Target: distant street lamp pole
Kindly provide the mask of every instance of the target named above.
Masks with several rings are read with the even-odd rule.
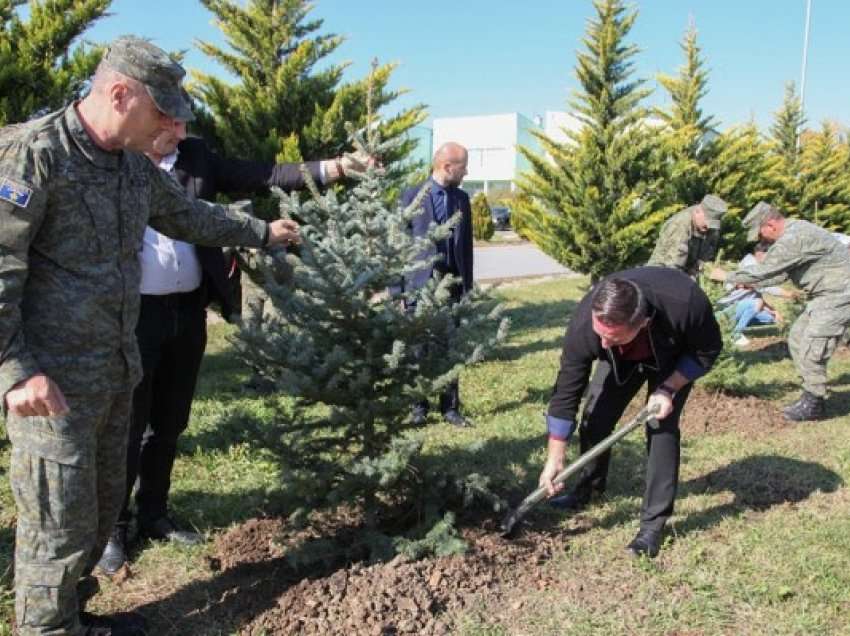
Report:
[[[800,88],[800,106],[802,112],[804,109],[804,101],[806,81],[808,47],[810,31],[811,15],[812,0],[807,0],[806,5],[806,13],[804,37],[804,42],[802,58],[802,70]]]

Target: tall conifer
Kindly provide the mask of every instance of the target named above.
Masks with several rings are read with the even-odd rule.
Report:
[[[0,125],[23,121],[63,106],[79,95],[86,81],[92,74],[101,56],[99,49],[83,45],[73,46],[81,34],[98,19],[104,16],[112,0],[31,0],[27,18],[23,19],[16,9],[24,4],[24,0],[0,0]]]
[[[196,127],[226,155],[272,161],[296,161],[337,156],[347,149],[346,120],[359,127],[365,125],[367,80],[342,82],[346,64],[328,63],[328,57],[344,42],[341,36],[321,32],[323,20],[309,17],[314,5],[304,0],[249,0],[245,3],[228,0],[200,0],[212,12],[231,49],[226,50],[208,42],[197,42],[198,48],[236,77],[234,84],[202,72],[193,72],[194,88],[206,107]],[[414,106],[380,122],[380,129],[385,138],[397,137],[425,119],[424,106]],[[386,88],[395,65],[387,64],[377,68],[373,74],[375,108],[381,108],[395,99],[402,93]],[[409,139],[393,150],[388,163],[407,155],[415,142]]]
[[[642,81],[633,77],[633,59],[639,49],[625,41],[638,14],[628,9],[622,0],[595,0],[595,16],[588,22],[583,51],[578,53],[576,72],[580,87],[570,105],[583,124],[579,132],[568,132],[569,138],[564,144],[538,134],[543,149],[552,159],[524,150],[532,166],[520,187],[528,197],[518,211],[520,221],[527,226],[529,236],[546,252],[570,268],[597,277],[640,261],[647,256],[650,236],[664,215],[657,208],[657,199],[649,194],[657,184],[654,170],[652,135],[647,131],[646,110],[640,103],[649,94]]]
[[[693,23],[687,30],[680,45],[685,57],[684,63],[676,76],[660,74],[657,79],[669,94],[671,102],[668,108],[656,110],[656,114],[665,124],[660,140],[662,163],[667,173],[664,183],[664,197],[671,213],[700,201],[710,190],[706,173],[707,165],[715,159],[717,148],[713,140],[716,124],[713,118],[702,111],[701,101],[707,93],[708,74],[697,40],[697,31]]]

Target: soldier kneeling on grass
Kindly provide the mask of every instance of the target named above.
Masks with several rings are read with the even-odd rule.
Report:
[[[563,487],[553,485],[552,480],[563,469],[567,441],[575,429],[578,406],[587,389],[580,429],[580,450],[584,453],[610,434],[631,400],[646,383],[648,390],[647,407],[658,406],[658,428],[646,428],[648,463],[639,532],[626,549],[635,556],[658,554],[664,525],[672,513],[678,481],[680,454],[679,420],[693,382],[709,370],[722,349],[722,337],[709,300],[696,283],[680,270],[658,267],[642,267],[612,274],[596,284],[580,303],[570,321],[564,341],[561,362],[547,416],[548,458],[539,480],[551,498]],[[605,491],[610,450],[584,467],[573,490],[550,501],[556,507],[577,510],[588,504],[592,494]],[[597,367],[588,387],[593,362]]]

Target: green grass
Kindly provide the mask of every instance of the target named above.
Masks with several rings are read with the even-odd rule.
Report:
[[[637,434],[616,448],[607,500],[574,518],[539,510],[537,524],[563,534],[563,547],[546,566],[556,583],[544,590],[509,589],[507,600],[489,606],[486,598],[457,618],[458,632],[467,636],[538,634],[850,634],[850,493],[844,483],[850,481],[850,417],[845,414],[820,423],[781,428],[770,434],[747,437],[733,433],[685,436],[679,497],[664,549],[656,561],[632,561],[622,551],[636,530],[644,468],[643,442]],[[485,472],[514,496],[533,489],[544,456],[543,415],[555,376],[566,319],[582,292],[582,279],[563,279],[536,284],[524,283],[499,288],[513,322],[510,338],[495,358],[465,372],[461,382],[462,398],[477,427],[460,431],[434,420],[425,432],[427,455],[457,472]],[[229,351],[226,325],[212,326],[210,341],[190,427],[181,440],[181,452],[175,471],[171,502],[179,518],[213,538],[228,527],[260,514],[285,513],[286,486],[280,479],[281,458],[270,423],[277,400],[244,393],[239,388],[248,375]],[[134,558],[134,578],[121,586],[107,585],[94,606],[102,610],[124,608],[178,596],[190,587],[202,590],[216,575],[207,567],[212,544],[191,548],[147,544]],[[779,403],[786,402],[799,391],[792,365],[777,346],[747,354],[746,384],[755,395]],[[0,453],[0,570],[0,613],[8,623],[13,609],[9,589],[14,509],[7,478],[9,446]],[[850,356],[841,351],[830,366],[832,413],[846,413],[850,404]],[[155,604],[152,619],[167,625],[167,606]],[[207,633],[230,633],[232,626],[223,626]],[[0,636],[11,633],[0,625]]]

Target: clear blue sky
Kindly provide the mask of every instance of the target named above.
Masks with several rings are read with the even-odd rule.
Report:
[[[316,0],[311,17],[324,19],[323,32],[343,34],[347,41],[336,51],[333,62],[350,61],[352,78],[366,75],[371,57],[400,63],[392,86],[412,90],[401,103],[427,103],[431,117],[470,115],[518,111],[531,117],[547,110],[565,110],[568,97],[577,84],[572,73],[586,22],[593,12],[591,0],[433,0],[424,3],[405,0]],[[716,115],[723,126],[755,119],[760,126],[768,125],[782,98],[785,81],[800,79],[805,0],[645,0],[633,3],[640,12],[630,40],[642,49],[636,60],[637,72],[654,86],[656,72],[673,73],[682,62],[679,42],[691,15],[699,31],[699,39],[710,70],[709,93],[703,104],[707,112]],[[89,39],[103,42],[125,32],[148,36],[168,50],[189,49],[185,66],[220,73],[193,45],[196,38],[225,44],[210,15],[196,0],[113,0],[111,14],[84,35]],[[850,58],[850,3],[842,0],[814,0],[805,106],[810,126],[828,117],[850,125],[850,82],[846,74]],[[652,103],[664,102],[663,92],[657,90]]]

